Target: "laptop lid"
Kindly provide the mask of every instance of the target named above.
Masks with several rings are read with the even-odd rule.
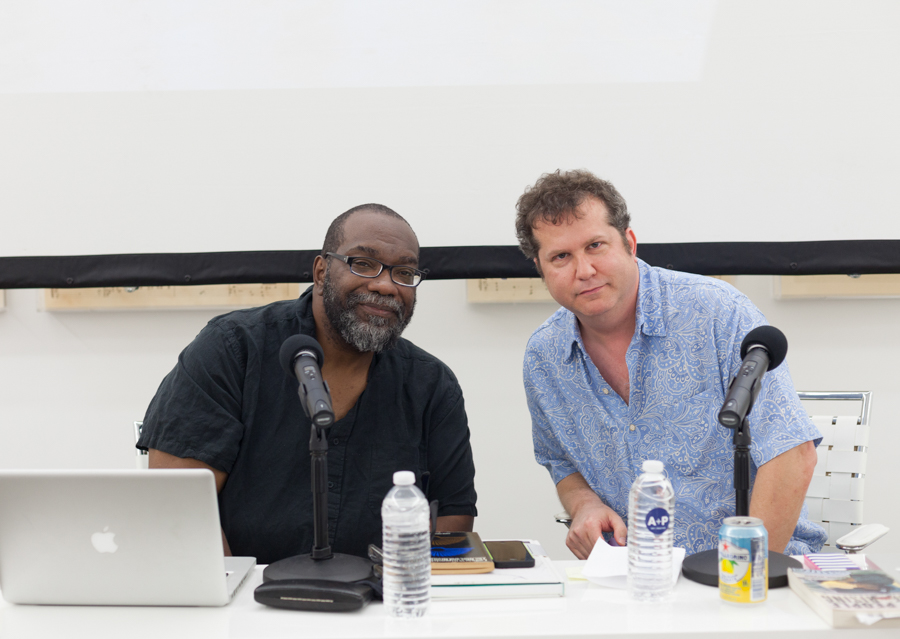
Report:
[[[217,606],[227,604],[256,562],[254,558],[235,558],[228,564],[230,587],[227,582],[215,484],[212,472],[205,469],[174,469],[170,470],[0,470],[0,591],[7,601],[15,603],[93,605],[164,605]]]

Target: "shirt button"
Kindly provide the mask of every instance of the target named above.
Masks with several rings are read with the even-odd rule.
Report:
[[[629,430],[631,431],[635,431],[635,427],[636,428],[634,424],[632,424],[629,426]]]
[[[332,440],[332,444],[336,446],[339,445],[340,441],[340,439],[338,438],[336,438]]]
[[[328,483],[328,488],[333,488],[334,486],[334,482],[330,481]]]
[[[604,394],[607,395],[609,394],[609,390],[606,388],[604,388],[603,391]]]

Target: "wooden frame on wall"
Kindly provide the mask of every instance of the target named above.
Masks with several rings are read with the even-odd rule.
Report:
[[[774,278],[774,299],[784,300],[805,299],[855,299],[878,298],[900,298],[900,274],[864,274],[862,275],[820,275],[798,276],[778,276]]]
[[[57,288],[43,289],[39,303],[42,310],[57,312],[73,311],[152,310],[176,309],[186,310],[209,309],[230,309],[254,307],[281,300],[296,299],[300,293],[300,283],[284,283],[280,284],[254,284],[182,286],[116,287],[94,288]]]

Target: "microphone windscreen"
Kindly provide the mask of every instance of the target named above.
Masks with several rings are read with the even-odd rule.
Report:
[[[772,326],[764,325],[751,330],[744,339],[741,345],[741,359],[745,358],[751,347],[758,346],[765,348],[769,355],[769,365],[767,370],[772,370],[779,366],[784,360],[786,356],[788,347],[787,341],[785,335],[778,329]]]
[[[287,338],[283,343],[279,353],[279,360],[282,367],[289,376],[295,377],[294,364],[297,355],[300,351],[307,350],[313,352],[320,367],[322,366],[324,358],[323,352],[321,347],[317,340],[310,336],[299,334]]]

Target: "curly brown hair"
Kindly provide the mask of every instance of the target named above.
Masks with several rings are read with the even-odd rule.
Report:
[[[580,217],[576,210],[587,197],[594,197],[603,202],[609,213],[609,224],[619,231],[625,246],[631,246],[625,234],[630,225],[630,218],[625,200],[610,182],[600,179],[587,170],[575,170],[563,172],[558,171],[543,174],[534,185],[526,190],[517,202],[516,233],[522,252],[530,259],[536,259],[540,248],[534,234],[534,227],[539,221],[551,224],[558,224],[572,216]]]

